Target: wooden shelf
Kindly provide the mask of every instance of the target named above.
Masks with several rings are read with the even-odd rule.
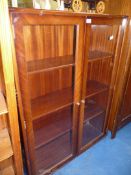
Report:
[[[98,105],[96,101],[92,100],[88,100],[86,103],[85,107],[84,122],[84,123],[88,120],[92,119],[98,115],[104,112],[105,112],[106,109],[105,109]]]
[[[65,109],[57,111],[57,112],[50,114],[39,119],[34,121],[33,124],[35,138],[35,142],[36,148],[37,149],[46,144],[54,140],[68,132],[72,129],[72,106],[70,106]]]
[[[32,114],[33,119],[36,119],[43,116],[53,112],[58,111],[58,110],[71,105],[73,102],[73,88],[68,88],[58,91],[56,91],[47,95],[43,96],[37,98],[32,100],[31,104]]]
[[[88,59],[89,63],[91,61],[101,60],[100,59],[112,58],[113,56],[111,53],[103,52],[95,50],[96,51],[90,51],[89,54],[89,61]]]
[[[94,80],[89,80],[87,83],[87,89],[86,94],[86,98],[89,97],[90,97],[94,95],[98,94],[109,89],[110,88],[106,85]]]
[[[5,100],[3,95],[0,91],[0,115],[2,115],[8,113],[8,112]]]
[[[7,159],[13,155],[13,153],[12,149],[9,135],[7,129],[3,129],[1,130],[0,131],[0,162],[5,160],[6,159]]]
[[[41,60],[35,60],[27,62],[27,69],[30,74],[39,72],[43,71],[47,71],[53,69],[61,68],[62,67],[73,66],[75,64],[74,59],[75,58],[71,55],[66,55],[68,56],[64,56],[49,58],[45,58]]]
[[[12,166],[8,166],[10,167],[7,167],[2,170],[0,170],[0,175],[15,175],[15,174],[14,170]]]
[[[38,174],[44,170],[46,171],[47,169],[52,167],[53,166],[66,158],[71,155],[72,155],[72,149],[71,136],[71,132],[70,132],[66,133],[66,134],[62,136],[57,139],[56,139],[52,142],[51,142],[43,147],[40,147],[42,148],[36,150],[36,161]]]

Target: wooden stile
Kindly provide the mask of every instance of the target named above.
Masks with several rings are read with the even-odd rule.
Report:
[[[15,165],[16,174],[19,175],[23,175],[22,159],[21,155],[20,138],[19,132],[18,117],[17,109],[16,94],[15,89],[14,76],[12,56],[12,46],[13,42],[10,22],[9,18],[8,5],[7,0],[4,0],[0,1],[0,38],[1,52],[3,71],[5,83],[6,97],[8,109],[8,117],[10,130],[12,145],[13,150],[13,154]]]

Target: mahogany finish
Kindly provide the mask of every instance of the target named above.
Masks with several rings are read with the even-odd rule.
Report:
[[[121,27],[123,17],[119,16],[99,15],[90,15],[79,13],[37,10],[23,9],[12,9],[10,12],[14,31],[16,54],[16,62],[17,66],[15,70],[19,104],[22,126],[24,122],[27,127],[23,128],[23,132],[29,171],[30,175],[37,174],[47,174],[52,170],[86,149],[106,134],[106,129],[109,107],[113,90],[115,78],[118,68],[118,63],[122,57],[118,52],[118,48],[121,49],[123,35]],[[91,18],[91,23],[86,23],[87,18]]]
[[[129,97],[131,97],[131,71],[130,69],[129,75],[126,86],[125,90],[126,89],[123,100],[121,109],[120,114],[121,115],[123,119],[122,119],[123,121],[125,117],[126,118],[128,115],[131,115],[131,101]]]
[[[112,100],[111,108],[109,117],[110,119],[108,128],[111,130],[112,134],[112,138],[115,137],[117,130],[126,124],[131,121],[131,117],[130,116],[131,113],[130,108],[131,110],[130,104],[130,100],[129,100],[131,97],[130,90],[129,90],[131,86],[129,82],[130,82],[130,75],[131,55],[131,46],[130,48],[131,42],[131,37],[130,39],[131,33],[131,26],[130,19],[129,17],[127,28],[125,35],[125,39],[124,43],[122,47],[122,54],[121,61],[119,66],[119,70],[117,76],[115,86],[115,90],[116,92],[113,97]],[[121,15],[129,15],[127,16],[131,17],[131,1],[127,0],[109,0],[107,3],[106,8],[107,6],[106,11],[108,14]],[[117,5],[117,9],[116,7]]]
[[[116,92],[113,97],[110,113],[109,128],[111,130],[112,134],[112,138],[114,138],[118,129],[127,123],[131,121],[130,112],[130,101],[129,103],[130,95],[130,86],[131,88],[130,81],[130,73],[131,55],[131,50],[130,46],[131,42],[130,37],[131,31],[130,22],[130,18],[128,21],[127,29],[125,34],[125,38],[122,51],[122,58],[119,66],[118,73],[116,80],[115,86]]]
[[[59,166],[60,163],[74,156],[75,148],[74,142],[76,142],[77,118],[78,114],[77,109],[77,104],[80,100],[80,92],[82,69],[82,59],[83,41],[80,39],[84,37],[84,24],[83,17],[76,17],[63,15],[55,16],[51,14],[40,15],[38,10],[38,14],[32,15],[34,14],[23,13],[21,14],[13,12],[11,17],[14,28],[15,35],[16,58],[18,69],[18,76],[20,84],[17,84],[20,91],[19,97],[23,100],[18,104],[22,103],[23,113],[21,109],[21,122],[23,119],[26,124],[26,135],[28,142],[26,145],[26,151],[29,156],[31,169],[30,174],[42,174],[46,173],[56,166]]]
[[[123,30],[121,30],[122,26],[122,21],[115,19],[110,19],[105,21],[105,19],[97,19],[95,18],[90,25],[90,29],[87,23],[86,27],[87,38],[85,35],[85,56],[84,73],[82,89],[82,96],[80,112],[80,123],[79,127],[78,146],[78,152],[82,152],[93,144],[98,140],[105,135],[106,131],[107,122],[109,109],[112,95],[116,92],[113,90],[115,79],[115,75],[117,72],[118,67],[118,63],[121,59],[121,55],[118,51],[118,47],[120,49],[123,42],[122,37],[123,39]],[[90,33],[88,35],[89,29]]]

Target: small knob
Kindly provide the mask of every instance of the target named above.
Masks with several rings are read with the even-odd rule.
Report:
[[[78,102],[75,104],[78,106],[80,106],[80,103]]]
[[[108,41],[109,39],[110,41],[114,39],[114,36],[112,35],[108,37]]]
[[[85,100],[81,100],[81,103],[85,104]]]

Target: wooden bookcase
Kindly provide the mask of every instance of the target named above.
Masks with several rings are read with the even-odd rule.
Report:
[[[26,153],[29,174],[34,175],[46,174],[50,172],[86,149],[106,134],[108,114],[112,95],[114,94],[114,87],[115,79],[121,57],[121,46],[123,42],[124,28],[122,21],[127,19],[121,16],[97,15],[90,15],[78,13],[24,9],[11,9],[10,13],[14,34],[15,50],[14,59],[16,82],[18,94],[18,99]]]
[[[118,129],[119,129],[123,126],[131,121],[131,101],[130,103],[131,92],[130,87],[131,89],[131,67],[130,69],[131,61],[131,46],[130,48],[131,42],[130,36],[131,34],[131,28],[130,24],[131,22],[131,18],[129,18],[128,21],[125,37],[125,38],[122,51],[122,58],[118,71],[118,75],[116,79],[115,88],[117,93],[115,93],[112,99],[112,103],[109,118],[110,118],[109,123],[109,129],[110,129],[112,134],[112,138],[114,138]],[[118,89],[120,90],[117,90]]]

